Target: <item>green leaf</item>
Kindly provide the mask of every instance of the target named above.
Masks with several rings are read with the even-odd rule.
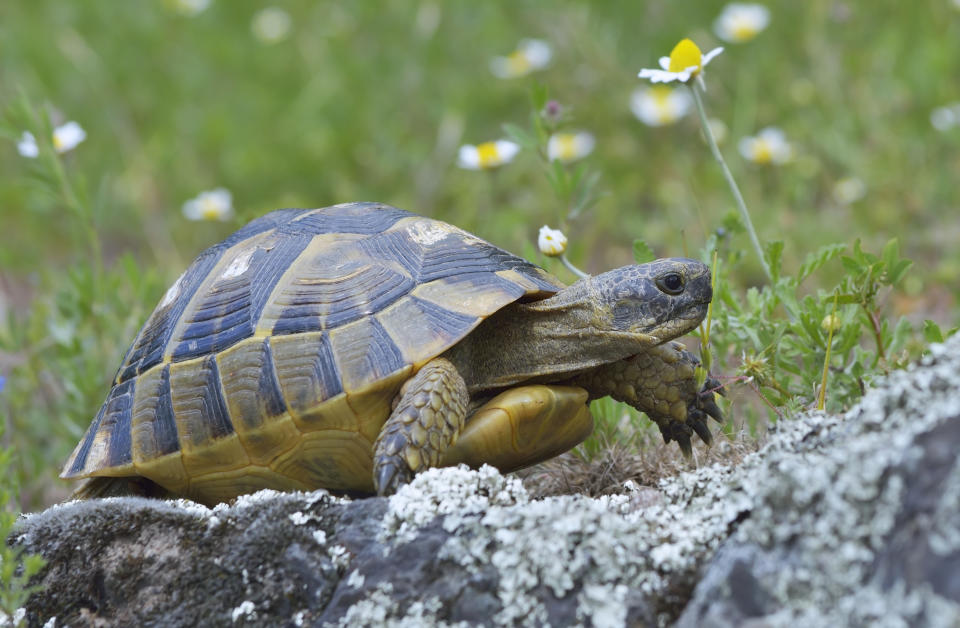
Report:
[[[861,301],[860,296],[856,294],[840,294],[837,298],[838,305],[849,304],[859,304]],[[821,301],[824,303],[832,303],[834,298],[833,294],[829,294],[822,297]]]
[[[857,275],[861,274],[865,266],[853,257],[847,256],[841,256],[841,262],[845,270],[852,275]]]
[[[899,247],[897,238],[893,238],[887,242],[882,251],[882,258],[885,264],[889,268],[895,267],[899,259]]]
[[[815,252],[807,255],[800,267],[797,274],[797,282],[799,283],[826,264],[840,255],[848,246],[843,243],[833,243],[822,246]]]
[[[899,353],[906,345],[909,340],[912,333],[912,326],[907,318],[901,317],[894,329],[892,342],[889,347],[889,354]]]
[[[774,282],[779,281],[781,266],[782,254],[784,246],[784,241],[776,240],[768,243],[765,249],[765,256]]]
[[[930,319],[926,319],[923,323],[923,334],[928,343],[940,343],[944,341],[943,335],[939,325]]]
[[[887,283],[890,285],[895,285],[900,282],[900,281],[906,272],[914,263],[910,260],[901,260],[892,267],[888,267],[887,274]]]
[[[633,256],[637,264],[642,264],[655,260],[656,256],[652,249],[648,246],[644,240],[640,239],[635,239],[633,243]]]

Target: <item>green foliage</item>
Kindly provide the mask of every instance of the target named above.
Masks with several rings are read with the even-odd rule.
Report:
[[[826,396],[828,410],[837,411],[858,398],[866,382],[876,375],[903,364],[908,354],[900,355],[914,339],[909,321],[903,317],[892,326],[879,297],[901,282],[911,263],[899,257],[897,242],[894,238],[884,248],[882,257],[862,251],[859,239],[853,244],[853,256],[841,256],[847,247],[842,244],[828,244],[807,255],[794,275],[784,275],[780,263],[783,247],[779,242],[769,246],[767,259],[775,279],[774,285],[748,289],[742,300],[730,278],[729,267],[717,277],[718,289],[715,297],[724,307],[716,308],[711,341],[717,352],[730,359],[739,358],[738,373],[756,385],[778,406],[792,400],[811,403],[820,385],[821,370],[826,359],[828,337],[833,326]],[[819,289],[814,293],[804,293],[801,284],[839,256],[846,273],[833,289]],[[727,258],[731,264],[740,257],[739,252],[728,252]],[[834,313],[835,302],[841,304]]]
[[[10,448],[0,449],[0,503],[6,506],[0,513],[0,624],[17,626],[18,610],[24,607],[29,596],[40,587],[29,584],[30,578],[39,573],[46,563],[40,555],[26,553],[21,546],[7,544],[7,540],[13,533],[18,515],[6,505],[16,502],[16,475],[10,472],[14,456],[14,450]]]

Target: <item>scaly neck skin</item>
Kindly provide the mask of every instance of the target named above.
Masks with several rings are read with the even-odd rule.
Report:
[[[513,304],[488,318],[467,337],[444,354],[455,364],[463,377],[471,394],[481,391],[505,387],[526,381],[558,381],[590,368],[637,354],[650,346],[650,341],[623,333],[601,332],[594,325],[597,315],[595,301],[586,294],[591,288],[587,282],[578,282],[546,300],[529,304]]]

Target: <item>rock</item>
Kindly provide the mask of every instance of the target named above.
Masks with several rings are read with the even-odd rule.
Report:
[[[479,625],[763,625],[958,625],[960,615],[960,337],[955,337],[910,371],[894,373],[843,417],[812,413],[779,422],[767,446],[735,468],[713,465],[663,481],[652,499],[647,488],[595,499],[577,496],[532,499],[516,478],[504,478],[491,468],[430,470],[389,499],[348,500],[320,491],[306,494],[265,491],[210,509],[188,502],[120,498],[63,504],[23,518],[14,541],[47,557],[48,565],[37,579],[43,588],[26,605],[29,624],[39,626],[56,616],[58,625],[362,626]]]
[[[843,417],[810,415],[782,424],[783,429],[806,434],[777,438],[751,462],[753,479],[743,486],[750,492],[751,512],[709,563],[677,626],[743,626],[752,620],[763,626],[959,626],[960,620],[960,340],[959,334],[943,345],[935,346],[921,365],[891,375]]]

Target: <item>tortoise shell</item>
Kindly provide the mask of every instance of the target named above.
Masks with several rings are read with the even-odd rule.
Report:
[[[312,210],[280,209],[253,221],[220,243],[204,251],[168,290],[127,351],[102,408],[64,467],[61,478],[143,476],[172,492],[209,502],[262,488],[372,490],[372,447],[401,385],[426,362],[453,346],[488,316],[513,301],[547,298],[564,285],[536,266],[451,225],[382,204],[352,203]]]

